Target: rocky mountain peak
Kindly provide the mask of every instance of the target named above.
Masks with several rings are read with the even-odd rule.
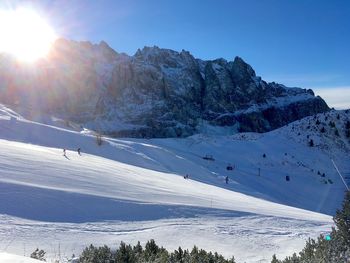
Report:
[[[80,61],[85,63],[90,60],[100,61],[102,60],[110,62],[110,63],[116,59],[119,54],[109,46],[106,42],[102,41],[98,44],[93,44],[89,41],[73,41],[62,38],[58,38],[53,45],[51,53],[52,53],[52,56],[60,60],[62,59],[66,59],[70,62],[76,60],[76,63]]]
[[[107,60],[111,61],[115,60],[118,55],[118,52],[117,52],[108,45],[105,41],[101,41],[96,48],[98,51],[96,52],[100,52],[104,58],[105,57]]]
[[[163,65],[167,67],[177,67],[181,64],[186,63],[192,63],[194,59],[195,60],[193,56],[187,51],[183,50],[180,52],[175,51],[170,49],[160,48],[156,46],[151,47],[145,46],[142,50],[138,49],[134,56],[137,60],[143,61],[151,64],[158,65]]]
[[[96,44],[59,39],[55,43],[51,60],[47,60],[46,70],[32,73],[8,70],[9,66],[0,64],[0,76],[2,97],[0,102],[19,105],[29,105],[34,108],[39,106],[54,115],[58,115],[104,133],[116,136],[149,137],[182,137],[201,132],[201,123],[216,126],[228,126],[237,131],[246,131],[265,132],[282,126],[288,123],[306,116],[329,110],[327,104],[319,97],[315,97],[313,92],[298,88],[288,88],[278,83],[268,83],[257,77],[252,67],[239,57],[229,62],[222,58],[209,61],[194,58],[188,51],[183,50],[179,52],[154,46],[137,50],[134,56],[116,53],[106,42]]]
[[[232,73],[235,78],[240,79],[245,79],[243,80],[256,76],[255,72],[251,66],[244,61],[241,57],[237,56],[236,56],[232,64]]]

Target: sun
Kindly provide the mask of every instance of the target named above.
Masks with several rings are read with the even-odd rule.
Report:
[[[0,52],[4,52],[12,54],[19,60],[26,62],[33,62],[47,55],[53,43],[57,39],[55,32],[45,20],[32,9],[23,9],[9,10],[0,10]]]

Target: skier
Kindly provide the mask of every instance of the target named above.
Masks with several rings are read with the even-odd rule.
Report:
[[[81,148],[78,148],[77,151],[80,156],[81,154]]]
[[[184,179],[189,179],[189,175],[187,173],[184,177]]]
[[[229,180],[228,176],[226,176],[225,179],[226,184],[228,184],[228,180]]]
[[[66,156],[66,149],[64,147],[63,152],[63,156],[67,157]]]

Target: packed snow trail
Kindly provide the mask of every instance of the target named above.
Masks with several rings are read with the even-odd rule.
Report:
[[[85,202],[85,198],[99,197],[121,201],[130,201],[150,204],[165,205],[193,206],[197,207],[221,209],[283,217],[324,221],[329,221],[330,217],[325,215],[274,203],[192,180],[185,180],[180,175],[159,172],[130,165],[87,154],[80,156],[75,152],[67,151],[68,159],[62,157],[60,149],[50,148],[0,140],[0,184],[9,184],[2,187],[2,201],[11,200],[15,191],[17,199],[23,194],[23,201],[28,200],[30,192],[39,196],[41,192],[51,191],[43,195],[58,195],[57,202],[66,202],[78,209]],[[70,193],[79,194],[78,203],[74,204]],[[15,188],[7,193],[6,189]],[[44,198],[37,198],[38,202]],[[55,199],[48,203],[55,203]],[[134,220],[131,215],[130,220]]]
[[[115,249],[121,241],[135,245],[138,240],[144,245],[149,239],[154,239],[158,245],[163,246],[169,250],[173,250],[179,247],[190,249],[195,245],[200,248],[210,251],[216,251],[228,258],[234,255],[237,263],[270,263],[274,253],[281,258],[291,254],[302,249],[306,240],[310,237],[316,238],[320,233],[327,234],[332,226],[328,223],[255,215],[243,215],[239,213],[217,211],[209,215],[199,215],[195,217],[182,218],[180,214],[178,218],[147,221],[107,221],[83,223],[59,223],[32,221],[4,215],[0,217],[0,236],[3,240],[2,244],[7,247],[6,251],[20,255],[28,255],[38,247],[45,250],[49,259],[70,258],[72,254],[79,255],[84,248],[91,244],[98,246],[107,245]],[[0,251],[5,248],[0,246]]]

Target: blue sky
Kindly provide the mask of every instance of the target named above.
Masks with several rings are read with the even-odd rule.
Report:
[[[130,0],[126,1],[116,0],[67,0],[53,1],[45,0],[43,1],[31,1],[31,5],[42,12],[61,36],[76,40],[89,40],[95,43],[104,40],[118,52],[124,52],[133,55],[139,47],[155,45],[180,51],[184,49],[190,51],[196,58],[211,59],[221,57],[231,61],[237,54],[251,64],[258,74],[268,81],[276,81],[291,86],[297,86],[327,91],[328,94],[341,91],[339,98],[350,107],[350,1],[346,0],[197,0]],[[29,2],[17,1],[17,5]]]

